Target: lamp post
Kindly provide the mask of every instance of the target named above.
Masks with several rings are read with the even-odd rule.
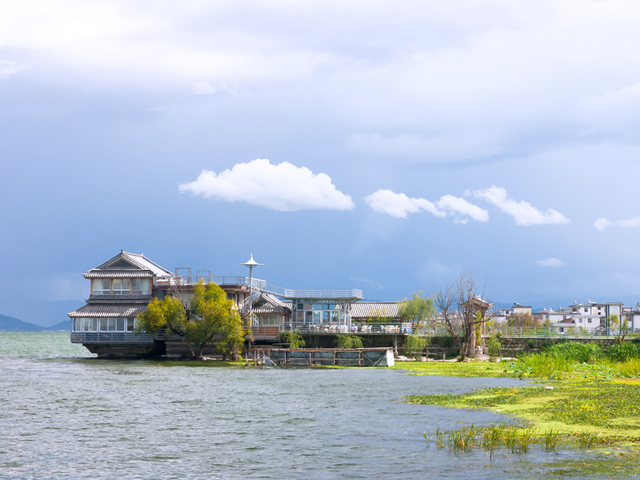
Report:
[[[250,288],[249,311],[249,321],[252,322],[253,320],[252,315],[253,295],[253,291],[252,272],[254,267],[265,265],[263,264],[256,263],[253,257],[251,252],[250,259],[246,262],[238,265],[243,265],[248,267],[250,271],[249,280]]]

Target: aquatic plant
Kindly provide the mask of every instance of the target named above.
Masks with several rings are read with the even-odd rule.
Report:
[[[582,432],[578,434],[578,438],[579,444],[581,448],[589,448],[598,444],[600,440],[597,433],[586,432]]]
[[[531,428],[523,428],[518,431],[516,443],[516,453],[527,453],[530,447],[535,443],[535,439],[534,430]]]
[[[445,446],[444,438],[445,434],[440,429],[440,427],[438,427],[435,434],[434,439],[435,439],[436,447],[439,449],[443,449]]]
[[[473,424],[469,427],[464,426],[458,431],[451,431],[448,433],[447,444],[450,451],[455,451],[457,452],[466,451],[474,447],[477,432]]]
[[[483,430],[482,435],[482,443],[481,447],[489,456],[491,461],[495,451],[496,451],[500,444],[501,438],[503,437],[503,433],[504,427],[500,425],[493,425]]]
[[[559,433],[557,430],[549,429],[544,431],[542,435],[542,439],[545,447],[545,450],[550,451],[555,450],[558,442]]]

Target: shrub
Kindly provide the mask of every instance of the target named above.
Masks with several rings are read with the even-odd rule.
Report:
[[[494,357],[501,356],[501,349],[502,347],[500,335],[501,334],[497,333],[488,338],[487,345],[489,352],[489,356]]]
[[[610,359],[614,361],[621,362],[626,362],[632,359],[636,359],[640,358],[640,345],[628,342],[624,342],[626,343],[612,345],[605,350],[605,355]]]
[[[598,344],[592,343],[567,342],[565,343],[560,343],[552,346],[547,349],[546,352],[550,357],[567,359],[582,363],[592,363],[602,358],[603,354],[602,348]]]
[[[541,351],[544,351],[552,347],[553,347],[554,343],[552,339],[547,338],[543,340],[541,346]]]

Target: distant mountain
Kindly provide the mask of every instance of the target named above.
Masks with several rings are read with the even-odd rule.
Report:
[[[36,332],[40,332],[46,329],[35,324],[22,321],[13,317],[2,315],[0,313],[0,331],[5,331]]]
[[[70,321],[71,320],[67,319],[48,327],[44,327],[43,330],[50,331],[69,331],[70,329]]]

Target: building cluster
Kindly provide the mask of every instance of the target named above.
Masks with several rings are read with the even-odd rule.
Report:
[[[193,286],[202,281],[217,283],[235,304],[239,312],[251,325],[250,342],[270,342],[279,341],[281,331],[297,329],[303,333],[334,334],[389,334],[397,344],[397,335],[412,334],[416,327],[409,322],[403,322],[399,314],[400,302],[364,302],[362,290],[299,290],[276,287],[252,276],[253,267],[260,265],[252,260],[241,265],[250,267],[250,276],[212,276],[210,271],[199,271],[193,276],[191,269],[178,269],[172,272],[142,255],[122,251],[117,255],[85,273],[84,277],[90,281],[90,294],[85,305],[70,313],[72,342],[83,344],[91,351],[100,355],[109,355],[119,352],[123,355],[156,355],[166,347],[162,339],[135,334],[137,315],[144,311],[153,298],[163,299],[167,295],[178,296],[187,303],[193,291]],[[631,330],[640,330],[640,304],[633,308],[615,302],[599,303],[590,301],[585,304],[574,303],[567,308],[549,309],[533,312],[530,306],[515,304],[510,308],[499,310],[493,318],[494,325],[510,325],[514,319],[526,318],[529,326],[535,325],[551,327],[560,333],[577,330],[594,333],[611,333],[611,322],[614,317]],[[484,309],[491,308],[491,304],[479,299],[473,299],[487,304]]]
[[[585,331],[591,333],[610,333],[612,329],[622,327],[631,331],[640,331],[640,302],[633,307],[627,306],[620,302],[613,302],[599,303],[590,300],[585,304],[575,302],[566,308],[560,307],[555,310],[551,308],[545,308],[534,313],[531,306],[526,306],[516,303],[510,308],[499,309],[493,319],[494,323],[499,326],[516,323],[524,317],[530,317],[535,325],[550,327],[561,333],[569,331]]]

